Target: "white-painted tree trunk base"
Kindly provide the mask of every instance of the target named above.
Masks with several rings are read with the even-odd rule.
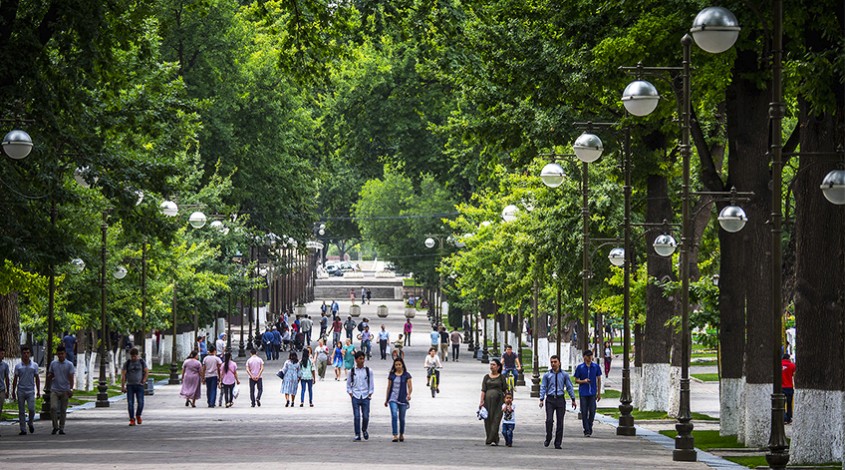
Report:
[[[741,410],[739,414],[739,424],[737,436],[738,442],[745,443],[746,437],[746,431],[745,424],[746,420],[745,409],[745,392],[744,394],[745,377],[743,377],[743,392],[740,397],[739,409]]]
[[[576,346],[570,345],[570,353],[569,362],[570,372],[574,372],[574,371],[577,366],[581,361],[582,356],[581,356],[580,351]]]
[[[670,366],[669,375],[669,392],[667,395],[667,415],[672,418],[677,418],[680,413],[680,390],[681,368],[682,367]]]
[[[843,457],[843,408],[845,400],[841,391],[832,391],[805,389],[795,389],[794,406],[790,455],[790,464],[806,465],[837,461]]]
[[[741,415],[744,411],[744,407],[742,397],[744,386],[745,378],[722,378],[720,381],[720,436],[738,435],[741,419]]]
[[[548,338],[538,338],[538,363],[540,367],[549,367],[550,361],[549,346],[550,344]]]
[[[771,404],[772,384],[756,384],[746,383],[744,387],[744,411],[745,417],[744,422],[745,430],[744,437],[746,446],[751,447],[765,447],[768,443],[771,427]]]
[[[631,370],[630,381],[632,404],[634,408],[640,409],[643,401],[642,390],[642,367],[633,367]]]
[[[562,367],[562,369],[572,371],[571,366],[571,346],[568,344],[561,344],[561,355],[560,360]]]
[[[670,365],[667,363],[643,363],[642,370],[642,379],[640,382],[641,393],[640,410],[645,411],[667,411],[668,399],[670,388]]]

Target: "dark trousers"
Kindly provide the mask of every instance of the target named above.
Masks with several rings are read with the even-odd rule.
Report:
[[[454,342],[451,346],[452,350],[452,357],[453,361],[457,361],[459,357],[460,348],[460,344],[454,344]]]
[[[263,392],[263,379],[261,378],[254,380],[250,378],[249,381],[250,397],[251,403],[253,406],[256,404],[256,400],[260,402]],[[257,387],[258,393],[256,397],[255,391]]]
[[[595,395],[591,396],[585,396],[581,395],[580,400],[582,423],[585,435],[591,435],[593,430],[593,424],[596,412],[597,401]]]
[[[214,407],[217,398],[218,388],[218,377],[214,376],[215,377],[206,377],[205,379],[206,387],[207,403],[209,407]]]
[[[553,428],[555,425],[554,444],[557,447],[561,446],[564,432],[563,420],[566,409],[566,401],[564,396],[554,398],[550,396],[545,399],[544,405],[546,414],[545,426],[546,432],[545,442],[551,442]]]
[[[351,400],[353,409],[354,421],[354,430],[356,437],[360,436],[362,431],[367,433],[369,420],[370,402],[370,398],[357,398],[353,397]]]
[[[282,343],[274,343],[272,344],[273,352],[273,360],[278,360],[280,356],[281,344]]]
[[[127,384],[126,386],[127,394],[126,392],[127,398],[128,410],[130,419],[134,419],[141,416],[144,406],[144,384]]]
[[[786,411],[784,417],[784,422],[792,422],[793,408],[794,388],[786,388],[786,387],[782,389],[786,399]]]
[[[380,354],[382,360],[386,360],[387,356],[387,349],[388,341],[386,340],[379,340]]]
[[[410,342],[411,337],[411,333],[409,332],[405,334],[404,341],[404,345],[410,346],[411,344],[411,340]]]

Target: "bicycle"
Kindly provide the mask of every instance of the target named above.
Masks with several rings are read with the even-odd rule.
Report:
[[[432,398],[434,398],[439,391],[438,375],[437,372],[436,367],[429,367],[427,370],[427,376],[431,391]]]
[[[508,393],[513,393],[515,389],[515,376],[518,372],[514,369],[508,369],[505,374],[506,376],[506,388]]]

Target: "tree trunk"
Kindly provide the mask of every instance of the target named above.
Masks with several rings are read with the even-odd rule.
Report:
[[[730,182],[740,191],[750,191],[755,194],[742,206],[748,217],[748,223],[738,235],[748,242],[743,245],[746,259],[754,261],[743,264],[738,272],[727,277],[740,276],[753,282],[740,282],[745,288],[746,323],[745,376],[744,397],[745,407],[744,414],[745,430],[739,434],[746,444],[753,447],[764,446],[768,441],[770,425],[770,396],[772,388],[771,365],[772,341],[770,304],[771,290],[771,271],[770,264],[771,229],[768,223],[771,212],[771,178],[769,168],[770,158],[766,158],[769,142],[766,127],[771,91],[758,86],[755,74],[760,72],[757,54],[753,51],[739,52],[735,65],[734,79],[727,92],[727,130],[730,148]],[[727,262],[722,268],[735,266],[735,263]]]
[[[649,283],[646,289],[646,320],[641,342],[637,349],[642,361],[642,401],[639,409],[650,411],[663,411],[667,409],[669,390],[669,365],[671,342],[671,328],[666,324],[674,313],[674,301],[666,296],[660,286]],[[647,180],[647,207],[646,222],[651,223],[660,223],[664,220],[672,220],[673,211],[668,192],[668,184],[665,176],[650,175]],[[647,248],[647,269],[649,278],[659,281],[667,281],[675,279],[672,269],[672,259],[660,256],[651,247],[655,238],[663,233],[663,229],[649,229],[645,235],[645,244]]]
[[[18,296],[17,292],[11,292],[8,294],[0,295],[0,346],[5,348],[7,358],[20,358],[20,316],[18,308]]]
[[[744,384],[743,373],[743,359],[745,351],[745,279],[742,273],[747,261],[746,257],[748,238],[745,233],[730,233],[720,230],[719,234],[721,254],[719,289],[720,327],[719,331],[720,401],[720,435],[738,435],[744,409],[740,407],[742,400]]]
[[[843,302],[845,279],[843,268],[845,261],[845,216],[842,206],[836,206],[827,201],[819,189],[819,183],[828,171],[836,168],[837,157],[810,155],[801,157],[794,188],[796,205],[795,234],[796,242],[795,295],[796,345],[795,404],[797,411],[794,417],[791,463],[808,464],[836,461],[842,459],[843,381],[843,321],[845,313]],[[843,107],[840,95],[837,123],[831,115],[810,116],[807,102],[799,101],[801,112],[800,124],[803,128],[801,139],[801,152],[833,152],[837,142],[842,142],[845,131],[842,119]]]

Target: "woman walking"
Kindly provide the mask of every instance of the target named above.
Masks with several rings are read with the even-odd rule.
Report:
[[[609,376],[613,354],[612,350],[612,346],[609,341],[605,341],[605,345],[603,357],[604,357],[604,365],[605,379]]]
[[[313,368],[312,351],[310,347],[306,347],[303,352],[302,359],[300,363],[300,384],[301,388],[300,397],[300,407],[304,407],[304,400],[306,389],[308,389],[309,402],[309,406],[313,408],[313,382],[314,378],[313,373]]]
[[[285,394],[286,402],[285,407],[291,407],[294,405],[297,388],[300,378],[301,372],[298,357],[296,352],[291,352],[288,359],[283,366],[282,370],[283,376],[281,388],[281,393]]]
[[[484,423],[486,432],[486,445],[497,446],[500,438],[499,433],[500,424],[503,414],[502,406],[504,402],[504,397],[506,386],[504,378],[501,374],[503,367],[501,363],[498,359],[493,359],[490,363],[490,373],[484,376],[482,383],[482,387],[480,399],[479,410],[483,407],[487,409],[487,418],[484,419]]]
[[[345,377],[347,377],[351,370],[354,366],[354,357],[355,349],[351,339],[347,339],[346,344],[343,348],[344,357],[344,361]]]
[[[393,438],[392,442],[404,442],[405,422],[406,412],[408,408],[413,388],[411,375],[407,372],[404,361],[400,358],[395,358],[388,377],[388,383],[385,402],[385,407],[390,407]]]
[[[235,384],[240,384],[240,383],[237,373],[237,364],[231,358],[231,353],[227,352],[224,356],[223,363],[221,367],[222,378],[221,383],[227,408],[233,406],[233,393]]]
[[[201,395],[201,385],[202,381],[200,375],[202,365],[197,358],[199,352],[193,349],[183,363],[182,370],[182,384],[180,394],[181,397],[186,399],[185,406],[195,407],[195,402]]]
[[[343,348],[341,341],[336,341],[333,356],[333,364],[335,375],[335,380],[338,381],[340,380],[340,372],[344,365]]]
[[[320,382],[324,380],[328,361],[329,354],[329,350],[327,346],[325,346],[322,339],[318,340],[318,344],[315,351],[315,361],[317,365],[317,370]]]

